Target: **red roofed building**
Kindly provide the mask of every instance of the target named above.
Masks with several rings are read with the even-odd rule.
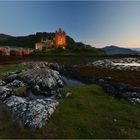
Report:
[[[22,55],[29,55],[29,50],[22,50]]]
[[[8,52],[6,48],[0,48],[0,55],[8,55]]]
[[[11,56],[20,56],[21,55],[19,50],[11,50],[10,53]]]

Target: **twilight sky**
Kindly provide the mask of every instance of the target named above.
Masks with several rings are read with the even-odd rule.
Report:
[[[129,47],[140,48],[140,1],[132,1],[130,2],[124,1],[76,1],[78,2],[72,1],[14,1],[16,2],[9,1],[5,2],[0,0],[0,33],[3,33],[11,35],[24,35],[33,34],[40,31],[53,32],[59,27],[65,30],[68,35],[69,35],[77,41],[80,41],[85,43],[90,44],[95,47],[103,47],[107,45],[113,45],[111,44],[117,45],[123,47]]]

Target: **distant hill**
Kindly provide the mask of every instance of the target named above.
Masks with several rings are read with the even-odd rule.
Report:
[[[118,46],[110,45],[112,46],[107,46],[101,49],[106,53],[109,54],[137,54],[137,52],[131,49],[119,47]]]
[[[131,50],[136,51],[136,52],[140,53],[140,48],[131,48]]]
[[[12,36],[1,34],[0,35],[0,46],[13,46],[18,47],[33,48],[35,47],[35,43],[41,41],[41,39],[50,39],[52,40],[54,36],[54,33],[40,32],[38,33],[26,36]],[[66,36],[66,43],[67,41],[66,47],[68,51],[69,49],[69,52],[74,53],[82,53],[99,54],[104,54],[104,52],[100,49],[95,48],[89,45],[84,44],[81,42],[77,42],[72,38],[70,36]]]
[[[9,38],[9,37],[13,37],[12,36],[3,34],[0,34],[0,41],[2,41]]]
[[[34,48],[36,42],[39,42],[43,37],[43,39],[45,38],[50,39],[53,35],[53,33],[36,33],[36,34],[25,36],[11,36],[3,34],[0,34],[0,46],[10,46],[23,47]]]

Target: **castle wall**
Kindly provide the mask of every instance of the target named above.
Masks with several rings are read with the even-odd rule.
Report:
[[[35,45],[35,49],[38,50],[42,50],[42,47],[41,43],[36,43]]]

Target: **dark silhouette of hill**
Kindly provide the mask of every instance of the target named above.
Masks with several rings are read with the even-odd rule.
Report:
[[[137,54],[137,52],[131,49],[127,48],[117,47],[119,46],[110,45],[112,46],[107,46],[101,49],[107,54]]]
[[[2,41],[11,37],[10,35],[0,34],[0,41]]]
[[[0,34],[0,45],[3,46],[12,46],[21,47],[25,47],[34,48],[36,42],[38,42],[42,39],[47,39],[45,38],[50,39],[51,39],[53,35],[53,33],[49,33],[43,32],[45,33],[37,33],[32,35],[24,36],[15,36],[17,37],[13,36],[10,36],[2,34]]]

